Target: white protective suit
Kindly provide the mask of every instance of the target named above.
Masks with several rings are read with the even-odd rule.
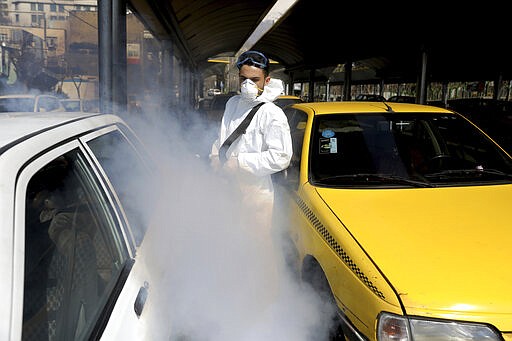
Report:
[[[226,164],[231,168],[239,168],[228,170],[229,174],[236,177],[242,193],[253,205],[255,201],[273,201],[274,193],[271,175],[287,168],[290,162],[292,154],[292,147],[290,131],[287,119],[281,108],[271,102],[283,92],[283,84],[281,80],[271,78],[261,95],[257,97],[254,101],[245,99],[240,95],[235,95],[227,101],[221,124],[219,136],[213,144],[210,159],[218,159],[218,152],[221,145],[240,124],[254,106],[261,102],[266,102],[258,110],[244,133],[232,143],[226,153],[228,160]],[[237,162],[232,162],[235,157]]]
[[[252,242],[251,246],[260,250],[257,264],[252,265],[264,285],[258,285],[253,293],[254,301],[251,305],[252,311],[261,311],[270,307],[281,290],[280,269],[284,263],[276,232],[272,223],[273,216],[274,190],[271,175],[287,168],[292,156],[292,145],[289,125],[283,110],[272,102],[283,90],[282,81],[275,79],[271,79],[260,96],[253,100],[249,100],[237,94],[228,100],[222,120],[219,135],[213,145],[210,157],[213,168],[217,169],[220,165],[218,157],[218,152],[222,144],[239,125],[248,114],[252,108],[260,102],[265,102],[255,114],[245,132],[234,141],[226,152],[227,159],[220,172],[226,174],[229,180],[237,180],[234,184],[241,191],[241,216],[243,225],[249,233]]]

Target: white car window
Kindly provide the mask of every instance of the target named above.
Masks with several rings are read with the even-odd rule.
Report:
[[[150,161],[139,154],[135,148],[120,131],[114,130],[107,134],[101,135],[87,142],[87,144],[113,184],[126,213],[137,245],[139,245],[143,238],[147,228],[147,220],[151,213],[146,209],[147,205],[148,199],[154,189],[151,185],[151,171],[142,165],[150,166]],[[134,142],[137,139],[133,137],[130,141]],[[144,210],[139,209],[145,206]]]
[[[56,98],[48,96],[41,96],[39,97],[38,106],[38,110],[36,111],[43,112],[53,111],[57,111],[61,108],[60,104],[60,101]]]
[[[73,111],[71,112],[81,111],[80,104],[80,100],[62,100],[61,103],[66,111]]]
[[[107,303],[119,290],[114,290],[124,270],[129,270],[132,264],[114,209],[91,167],[80,150],[75,149],[55,159],[37,172],[30,180],[27,188],[26,201],[25,265],[22,340],[88,340],[95,329],[100,316],[108,307]]]
[[[0,112],[15,112],[20,111],[33,112],[35,108],[35,98],[29,98],[7,97],[4,98],[0,98]]]

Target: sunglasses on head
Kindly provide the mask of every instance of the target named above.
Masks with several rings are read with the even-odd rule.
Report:
[[[236,64],[239,70],[243,65],[253,65],[260,68],[265,69],[269,68],[268,67],[268,60],[266,56],[261,53],[257,51],[246,51],[240,55]]]

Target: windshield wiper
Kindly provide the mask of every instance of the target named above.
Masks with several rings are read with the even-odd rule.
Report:
[[[427,178],[436,177],[462,177],[460,176],[471,177],[477,175],[494,175],[509,179],[512,179],[512,174],[506,173],[502,171],[494,169],[480,169],[477,168],[473,169],[464,169],[446,170],[434,173],[427,174],[423,175]]]
[[[326,182],[330,182],[342,179],[347,179],[353,181],[362,181],[366,183],[370,182],[387,183],[409,185],[415,187],[421,188],[430,187],[434,187],[436,186],[428,182],[414,180],[400,176],[388,174],[383,174],[363,173],[361,174],[355,174],[341,175],[331,176],[319,179],[318,181],[325,183]]]

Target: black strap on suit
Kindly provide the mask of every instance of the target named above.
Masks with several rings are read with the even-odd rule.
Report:
[[[222,164],[227,160],[226,152],[231,144],[242,134],[244,134],[254,115],[257,111],[265,102],[261,102],[252,108],[248,115],[244,119],[236,129],[232,132],[228,138],[224,141],[219,150],[219,159]]]

